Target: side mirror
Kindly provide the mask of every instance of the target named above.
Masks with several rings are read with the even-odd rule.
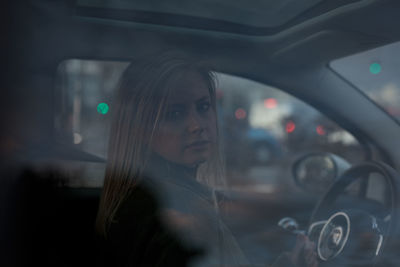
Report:
[[[314,193],[321,193],[325,192],[328,187],[346,170],[352,166],[346,160],[336,155],[328,153],[312,153],[301,157],[297,160],[295,162],[292,169],[294,179],[297,185],[304,189],[306,191]]]

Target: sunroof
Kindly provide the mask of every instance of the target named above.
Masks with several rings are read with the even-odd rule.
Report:
[[[185,1],[179,0],[138,0],[134,1],[122,0],[77,0],[78,7],[104,9],[124,11],[147,12],[185,16],[222,21],[254,27],[269,28],[279,27],[311,8],[324,1],[320,0],[256,0],[249,1],[247,0],[200,0],[194,1],[189,0]]]

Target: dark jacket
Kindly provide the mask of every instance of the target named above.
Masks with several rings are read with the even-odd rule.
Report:
[[[213,190],[199,183],[192,177],[187,177],[188,170],[164,161],[160,159],[156,159],[151,166],[140,184],[134,188],[125,202],[120,208],[109,231],[110,261],[111,266],[251,266],[231,232],[221,219],[218,212],[219,198]],[[291,266],[286,256],[281,256],[273,266]]]

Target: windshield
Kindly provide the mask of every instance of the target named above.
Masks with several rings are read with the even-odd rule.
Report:
[[[396,260],[396,264],[384,262],[376,267],[397,266],[399,244],[390,245],[400,221],[398,203],[400,188],[398,168],[400,161],[400,125],[372,101],[400,119],[400,81],[396,74],[400,61],[396,56],[398,43],[361,52],[400,39],[396,25],[400,25],[400,17],[393,7],[396,0],[281,0],[230,1],[226,0],[134,0],[85,0],[69,1],[26,0],[9,2],[9,8],[2,10],[5,29],[3,77],[0,81],[2,109],[0,139],[0,233],[2,243],[0,266],[111,266],[115,267],[180,266],[198,267],[221,266],[305,266],[309,267],[352,266],[369,266],[375,259]]]
[[[397,55],[400,48],[400,41],[389,45],[382,46],[377,48],[353,55],[333,61],[330,65],[332,69],[367,95],[371,99],[391,115],[398,121],[400,121],[400,76],[397,74],[400,67],[400,59]]]

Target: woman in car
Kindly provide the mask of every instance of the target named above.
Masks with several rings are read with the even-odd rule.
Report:
[[[116,98],[113,104],[113,117],[104,185],[96,225],[98,233],[107,240],[108,252],[107,263],[113,266],[246,266],[250,265],[233,235],[221,219],[220,210],[223,206],[225,197],[211,188],[224,185],[224,175],[216,113],[216,99],[214,78],[212,72],[197,62],[179,54],[167,53],[161,55],[132,63],[125,71],[120,81]],[[308,266],[317,266],[316,258],[310,241],[304,236],[299,236],[293,252],[282,255],[272,266],[296,266],[300,262],[306,262]]]

